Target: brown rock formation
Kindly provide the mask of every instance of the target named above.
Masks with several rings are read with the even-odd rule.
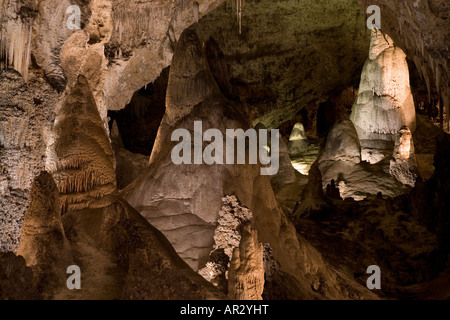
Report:
[[[95,206],[99,200],[105,201],[107,196],[116,190],[116,181],[114,167],[114,157],[110,142],[94,100],[88,82],[84,76],[79,76],[76,84],[67,98],[66,102],[58,113],[54,130],[55,140],[50,147],[47,162],[47,169],[52,173],[61,194],[62,206],[62,212],[82,209]],[[103,201],[100,205],[104,205]]]
[[[401,182],[412,187],[415,185],[418,176],[417,163],[415,155],[413,139],[411,132],[408,127],[402,127],[397,134],[395,142],[393,158],[390,163],[390,174],[397,178]]]
[[[30,208],[26,216],[19,253],[23,254],[27,262],[31,266],[40,286],[40,292],[45,298],[70,299],[201,299],[225,297],[199,275],[193,272],[177,254],[164,236],[154,228],[134,209],[116,194],[112,150],[86,79],[80,76],[78,82],[58,116],[55,128],[54,154],[49,156],[57,169],[53,174],[59,181],[58,188],[50,175],[45,173],[38,177],[33,186]],[[68,266],[73,264],[80,267],[82,278],[81,290],[69,290],[61,279]],[[58,190],[66,204],[61,225],[61,214]],[[73,119],[74,114],[78,114],[79,118]],[[69,250],[73,256],[70,260]]]

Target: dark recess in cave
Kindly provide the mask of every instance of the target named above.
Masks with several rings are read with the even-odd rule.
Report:
[[[135,92],[129,104],[123,109],[119,111],[108,111],[108,116],[110,119],[109,125],[111,129],[114,120],[116,120],[121,137],[124,144],[125,148],[131,152],[150,156],[157,134],[160,123],[165,112],[165,101],[169,72],[170,66],[163,70],[158,78],[153,82]]]

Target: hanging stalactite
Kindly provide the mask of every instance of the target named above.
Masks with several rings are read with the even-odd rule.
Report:
[[[26,82],[28,79],[28,72],[31,56],[31,42],[32,28],[31,24],[22,24],[19,26],[15,26],[15,28],[9,28],[10,32],[6,29],[2,29],[0,33],[0,69],[12,68],[19,72]]]

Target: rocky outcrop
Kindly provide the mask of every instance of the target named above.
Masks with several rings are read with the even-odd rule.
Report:
[[[0,253],[0,300],[29,300],[42,298],[40,294],[31,268],[27,267],[25,260],[22,256],[17,256],[11,252]]]
[[[249,107],[253,116],[253,124],[260,122],[269,128],[276,128],[282,123],[293,118],[295,114],[311,102],[325,102],[331,94],[357,84],[359,77],[359,71],[367,57],[367,49],[370,39],[370,32],[366,27],[364,11],[355,0],[342,0],[338,2],[319,2],[312,0],[290,0],[282,1],[262,0],[258,1],[246,0],[242,8],[242,33],[239,32],[239,24],[236,14],[235,1],[228,1],[201,19],[198,24],[193,26],[203,42],[211,37],[215,39],[222,50],[229,64],[242,101]]]
[[[9,251],[16,252],[18,247],[23,219],[29,204],[30,189],[34,179],[45,167],[46,142],[50,136],[51,128],[55,116],[53,111],[59,104],[57,95],[39,73],[29,72],[27,84],[21,75],[16,71],[9,69],[0,71],[0,251]]]
[[[333,126],[328,135],[326,144],[319,157],[318,161],[321,163],[328,161],[345,161],[357,164],[361,162],[361,148],[357,132],[351,120],[347,119],[338,122]]]
[[[299,122],[295,124],[289,137],[289,142],[288,146],[289,154],[293,156],[296,156],[305,152],[309,144],[308,138],[307,138],[303,124]]]
[[[223,195],[233,195],[247,208],[252,212],[253,226],[257,231],[259,243],[269,243],[272,249],[273,257],[280,267],[272,276],[272,281],[265,283],[265,297],[291,298],[314,298],[347,297],[341,289],[341,284],[352,286],[351,280],[346,279],[329,270],[318,252],[303,239],[298,237],[292,225],[280,208],[275,197],[268,177],[260,175],[260,166],[251,164],[241,165],[226,164],[220,165],[192,164],[186,163],[176,164],[171,160],[172,149],[178,144],[170,138],[175,129],[185,129],[193,137],[196,133],[193,129],[193,121],[202,121],[202,129],[216,128],[225,134],[225,129],[252,128],[240,105],[226,100],[221,93],[210,71],[199,41],[195,33],[187,29],[182,35],[176,49],[170,73],[166,110],[151,157],[149,166],[139,178],[123,191],[124,197],[149,221],[164,233],[182,258],[196,271],[205,266],[213,249],[215,232],[220,216]],[[318,292],[312,289],[314,282],[324,284]],[[362,296],[370,296],[363,288],[355,289]],[[195,144],[187,142],[186,147],[195,147]]]
[[[347,120],[338,121],[332,128],[329,133],[325,144],[318,159],[318,166],[320,170],[322,178],[322,186],[324,190],[333,182],[339,189],[340,196],[344,199],[348,198],[352,198],[356,200],[362,200],[371,195],[376,195],[380,193],[385,197],[395,197],[410,191],[410,188],[406,186],[391,175],[389,165],[385,161],[377,164],[370,164],[365,161],[361,162],[361,150],[359,138],[352,121],[347,119]]]
[[[307,217],[330,207],[330,204],[328,200],[325,196],[323,189],[322,175],[320,170],[318,161],[316,161],[311,167],[309,171],[308,180],[307,184],[302,193],[301,197],[301,201],[298,203],[293,211],[293,217],[295,218],[302,217],[306,216]]]
[[[296,179],[296,171],[292,165],[291,160],[286,143],[284,142],[283,138],[278,131],[278,151],[279,165],[278,172],[271,176],[270,180],[272,185],[275,190],[277,190],[287,184],[293,183]],[[268,130],[263,124],[259,123],[253,128],[257,131],[258,139],[261,139],[259,130]],[[267,150],[270,151],[271,147],[271,134],[276,134],[271,132],[267,139]]]
[[[133,153],[125,149],[116,121],[113,121],[113,125],[111,131],[111,139],[112,147],[114,152],[116,165],[116,172],[117,186],[119,190],[124,188],[128,185],[145,169],[148,164],[148,157],[141,154]]]
[[[117,197],[111,204],[101,208],[73,211],[63,216],[63,225],[82,273],[82,282],[83,290],[70,292],[65,288],[55,294],[55,299],[131,299],[135,300],[152,299],[162,300],[167,299],[219,299],[224,297],[221,293],[199,275],[192,271],[185,262],[181,260],[165,237],[145,220],[139,213],[123,200]]]

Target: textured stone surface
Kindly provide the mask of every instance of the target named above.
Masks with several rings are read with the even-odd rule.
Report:
[[[58,188],[50,174],[42,173],[34,182],[31,193],[31,203],[26,215],[19,252],[24,255],[27,265],[31,266],[39,286],[39,292],[44,298],[67,299],[203,299],[225,297],[198,274],[194,272],[181,260],[165,237],[153,227],[133,208],[119,197],[114,185],[116,180],[107,180],[114,187],[105,193],[100,180],[88,180],[95,178],[95,171],[101,166],[99,173],[112,173],[110,177],[114,178],[113,156],[111,147],[86,79],[80,76],[78,81],[58,116],[54,134],[55,156],[50,159],[58,161],[57,172],[52,173],[58,178],[62,177]],[[73,264],[80,266],[83,290],[69,290],[66,286],[66,268]],[[80,115],[73,126],[64,125],[74,113]],[[61,219],[60,193],[63,199],[64,211]],[[83,171],[93,172],[94,175],[84,175]],[[86,127],[90,130],[90,139],[87,135]],[[85,156],[90,151],[90,158]]]
[[[63,288],[54,297],[58,299],[160,299],[214,299],[225,298],[216,289],[199,275],[194,272],[181,260],[165,237],[153,227],[134,209],[119,197],[111,204],[103,208],[91,209],[68,213],[63,216],[63,224],[68,238],[74,250],[74,256],[79,262],[83,278],[83,290],[77,291],[70,291]]]
[[[26,266],[25,259],[21,256],[17,256],[11,252],[0,253],[0,300],[28,300],[41,298],[34,278],[32,269]]]
[[[306,135],[304,127],[302,123],[296,123],[293,128],[289,138],[288,150],[290,155],[294,156],[298,156],[300,154],[304,153],[308,148],[309,143],[308,138]]]
[[[119,190],[124,188],[128,185],[147,167],[148,163],[148,157],[144,155],[140,154],[133,153],[129,151],[125,148],[120,135],[117,125],[116,121],[114,121],[111,131],[111,141],[114,152],[116,164],[116,172],[117,186]]]
[[[333,180],[339,189],[340,197],[344,198],[352,198],[356,200],[360,200],[364,199],[369,195],[376,195],[379,193],[386,197],[396,197],[411,190],[407,187],[403,186],[396,178],[392,176],[388,160],[392,158],[392,154],[384,161],[375,164],[371,164],[365,161],[361,162],[361,148],[356,129],[351,120],[348,119],[337,122],[330,131],[325,144],[318,159],[318,165],[321,172],[323,189],[327,188]],[[319,205],[321,202],[321,196],[317,198]],[[308,202],[314,204],[313,199]],[[300,207],[306,206],[301,203]]]
[[[244,226],[241,230],[242,238],[238,247],[234,249],[231,263],[231,268],[229,272],[228,293],[228,297],[233,300],[262,300],[262,295],[264,288],[264,283],[265,273],[263,259],[263,245],[259,242],[256,230],[249,226]]]
[[[46,142],[49,138],[54,115],[53,108],[58,106],[57,95],[39,73],[30,72],[27,84],[19,74],[13,70],[0,70],[0,201],[0,251],[17,251],[23,218],[29,203],[29,193],[34,177],[44,170],[45,164]]]

